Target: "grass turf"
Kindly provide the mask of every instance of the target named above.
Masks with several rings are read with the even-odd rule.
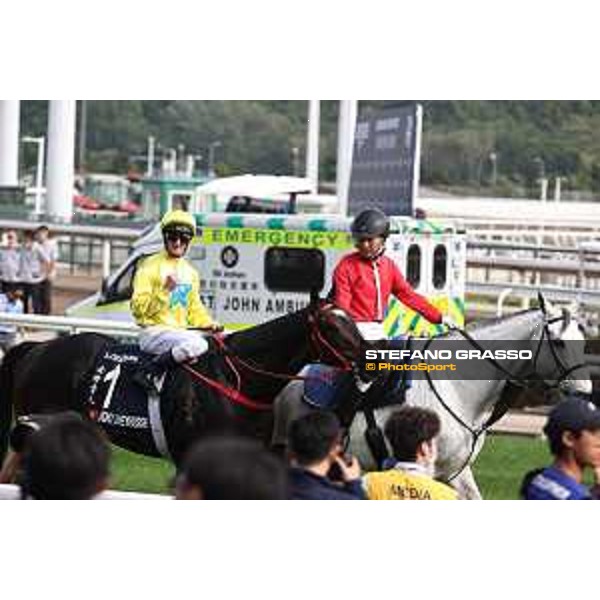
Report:
[[[483,449],[476,461],[473,470],[484,499],[519,499],[519,488],[524,474],[533,468],[546,466],[552,462],[552,457],[548,450],[547,443],[544,439],[521,436],[495,435],[488,435]]]
[[[537,438],[499,435],[489,435],[483,449],[474,466],[475,476],[485,499],[517,499],[519,486],[523,476],[530,469],[547,465],[552,461],[545,441]],[[170,483],[174,474],[174,468],[164,460],[144,457],[113,447],[113,474],[111,486],[114,489],[152,493],[170,494]]]
[[[110,485],[111,489],[149,493],[170,494],[170,484],[174,474],[174,467],[166,460],[141,456],[113,446],[112,451],[112,475]]]

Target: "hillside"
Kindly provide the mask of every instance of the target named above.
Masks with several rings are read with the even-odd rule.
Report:
[[[537,195],[539,187],[536,181],[539,177],[564,177],[563,190],[583,197],[600,192],[600,101],[420,101],[425,107],[421,183],[443,190],[453,189],[461,192],[496,195]],[[145,153],[147,136],[154,135],[162,149],[184,147],[186,152],[204,156],[200,164],[205,167],[210,142],[219,141],[223,144],[214,151],[218,172],[223,175],[250,171],[282,174],[303,171],[307,105],[306,101],[87,101],[86,168],[91,171],[123,171]],[[337,112],[338,102],[324,100],[321,104],[321,180],[335,180]],[[25,101],[22,106],[22,135],[44,135],[47,114],[47,102]],[[35,162],[34,149],[28,145],[24,150],[24,164],[31,168]],[[398,103],[398,100],[360,103],[361,110]]]

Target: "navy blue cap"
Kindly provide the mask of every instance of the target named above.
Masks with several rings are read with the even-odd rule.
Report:
[[[600,410],[592,401],[577,397],[571,397],[561,401],[552,409],[549,415],[548,420],[544,428],[544,433],[549,436],[566,431],[579,432],[585,430],[591,431],[600,430]]]

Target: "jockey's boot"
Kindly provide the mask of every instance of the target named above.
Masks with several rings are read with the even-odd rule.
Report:
[[[159,373],[176,367],[178,363],[177,363],[172,354],[171,350],[170,350],[156,356],[152,361],[152,365]]]
[[[153,358],[150,362],[143,365],[134,372],[132,376],[132,380],[149,393],[159,393],[156,380],[160,375],[166,371],[175,367],[177,363],[173,357],[172,352],[169,350]]]

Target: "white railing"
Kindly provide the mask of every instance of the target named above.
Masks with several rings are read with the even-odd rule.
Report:
[[[551,300],[562,301],[576,301],[583,304],[593,306],[600,306],[600,290],[567,287],[543,284],[492,283],[484,282],[467,282],[466,288],[468,293],[478,295],[485,295],[497,298],[504,293],[503,298],[503,302],[509,297],[532,299],[537,297],[538,292],[542,292],[544,296]]]
[[[78,318],[59,316],[52,316],[25,314],[0,313],[0,322],[4,324],[13,324],[19,327],[23,327],[35,329],[67,332],[73,334],[83,332],[95,332],[104,333],[121,337],[137,337],[140,331],[139,327],[133,323],[95,319]]]
[[[98,495],[93,499],[98,500],[171,500],[173,496],[154,494],[128,492],[113,490],[108,490]],[[9,484],[0,484],[0,500],[16,500],[20,499],[20,490],[17,485]]]
[[[54,235],[69,235],[87,237],[93,237],[103,239],[107,238],[132,241],[138,238],[141,232],[140,228],[91,225],[50,223],[49,226]],[[0,229],[30,230],[43,224],[44,222],[22,220],[4,219],[0,219]]]

